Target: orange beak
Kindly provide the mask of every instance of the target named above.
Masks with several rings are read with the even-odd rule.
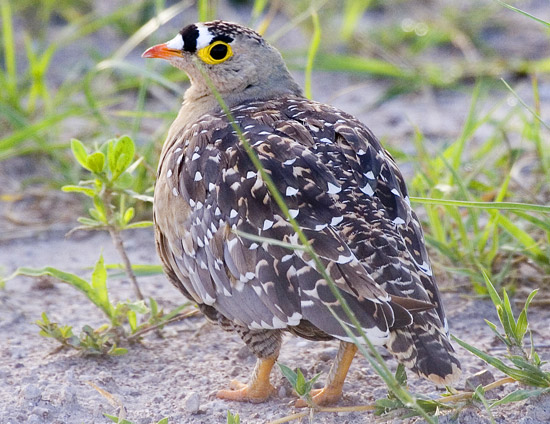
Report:
[[[167,43],[162,43],[164,44],[159,44],[149,48],[142,55],[142,57],[147,58],[154,58],[169,59],[173,57],[182,57],[182,51],[168,48]]]

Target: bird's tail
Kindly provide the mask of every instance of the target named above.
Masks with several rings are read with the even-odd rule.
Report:
[[[391,330],[390,339],[386,345],[389,352],[399,361],[419,375],[431,381],[438,386],[446,386],[451,385],[461,376],[461,365],[436,312],[432,310],[413,314],[413,323],[407,327]]]

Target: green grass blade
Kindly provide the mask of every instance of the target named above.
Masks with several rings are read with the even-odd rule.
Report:
[[[38,269],[26,267],[20,267],[10,276],[6,279],[8,280],[21,275],[32,277],[38,277],[47,275],[56,278],[61,281],[69,284],[82,292],[110,318],[110,309],[105,309],[103,303],[91,285],[85,280],[71,273],[64,272],[52,267],[46,267]]]
[[[487,202],[467,201],[443,199],[426,198],[414,197],[410,197],[410,201],[413,202],[431,205],[439,205],[456,206],[470,208],[502,210],[515,210],[520,211],[544,213],[546,214],[550,213],[550,206],[532,204],[508,202]]]
[[[5,85],[1,90],[6,90],[9,94],[8,98],[15,98],[17,94],[17,80],[16,59],[12,14],[9,0],[0,0],[0,15],[2,18],[2,33],[3,39],[4,61],[6,72],[4,80]]]
[[[550,28],[550,22],[545,21],[534,16],[520,9],[510,5],[500,0],[495,0],[499,3],[505,7],[509,9],[519,13],[529,18]]]
[[[311,13],[313,28],[313,32],[310,45],[309,47],[308,56],[305,73],[305,77],[304,90],[306,97],[311,99],[312,97],[311,85],[313,65],[317,54],[321,39],[321,31],[318,14],[314,9]]]
[[[537,121],[550,130],[550,125],[546,124],[539,114],[537,112],[524,102],[524,101],[512,88],[502,77],[501,80],[506,87],[522,105],[523,107],[529,111],[532,115],[534,117],[538,120]]]
[[[346,0],[344,9],[344,13],[341,31],[341,38],[346,42],[350,40],[354,32],[358,22],[368,7],[370,6],[371,0]]]

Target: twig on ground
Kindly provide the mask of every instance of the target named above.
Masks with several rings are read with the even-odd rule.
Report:
[[[339,407],[327,407],[325,408],[321,407],[315,410],[317,412],[346,412],[369,411],[375,410],[375,405],[357,405],[359,406]],[[463,392],[457,394],[437,399],[436,401],[440,403],[447,403],[458,402],[470,399],[474,396],[474,392]],[[300,419],[310,415],[310,410],[286,416],[270,422],[267,424],[281,424]],[[485,392],[509,383],[513,383],[517,381],[510,377],[506,377],[482,387]]]
[[[169,320],[165,322],[159,323],[150,327],[145,328],[140,330],[128,337],[128,341],[133,341],[135,340],[144,334],[148,332],[153,331],[159,328],[175,322],[177,322],[185,319],[191,317],[198,315],[201,312],[197,309],[187,312],[183,312],[177,315]]]

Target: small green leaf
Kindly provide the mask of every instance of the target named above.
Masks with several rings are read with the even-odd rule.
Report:
[[[139,300],[139,301],[130,302],[126,302],[125,304],[128,308],[128,309],[140,314],[145,314],[149,312],[149,309],[143,300]]]
[[[76,220],[80,223],[86,226],[95,227],[104,225],[105,224],[97,220],[84,217],[80,217]],[[91,212],[93,210],[97,215],[97,211],[95,211],[95,209],[90,209]]]
[[[130,188],[133,185],[134,181],[134,177],[127,172],[123,172],[122,174],[118,176],[114,184],[114,187],[121,190],[125,190]]]
[[[133,218],[135,214],[135,211],[133,207],[129,207],[125,212],[123,217],[123,221],[124,225],[128,224]]]
[[[110,155],[112,152],[112,160],[110,157],[109,160],[110,167],[113,175],[113,180],[117,179],[128,167],[132,163],[135,152],[135,146],[133,140],[128,136],[122,136],[116,141],[115,146],[109,153]],[[112,162],[114,166],[110,166]]]
[[[133,223],[126,226],[125,228],[128,229],[145,228],[149,227],[153,225],[153,222],[151,221],[140,221]]]
[[[95,152],[91,154],[87,157],[86,165],[87,163],[87,169],[97,174],[98,174],[102,172],[105,166],[105,155],[101,152]]]
[[[298,367],[297,372],[296,386],[294,388],[300,397],[308,394],[307,391],[306,381],[304,376],[300,369]]]
[[[277,363],[283,375],[290,383],[293,388],[297,387],[296,386],[297,378],[297,374],[291,369],[285,365],[278,362],[279,363]]]
[[[95,218],[98,219],[102,222],[107,224],[106,210],[105,205],[102,200],[100,196],[96,195],[93,198],[93,202],[96,210],[97,212],[97,216],[91,215]]]
[[[101,255],[96,263],[92,274],[91,281],[93,289],[96,294],[98,299],[101,304],[104,311],[109,311],[109,318],[113,319],[113,308],[109,300],[107,286],[107,273],[106,269],[104,265],[104,260],[102,255]]]
[[[92,197],[95,195],[95,191],[92,189],[86,187],[71,185],[67,185],[62,187],[62,191],[67,192],[77,192],[82,193],[90,197]]]
[[[503,398],[494,402],[490,406],[491,409],[496,406],[499,406],[508,403],[516,402],[524,400],[530,397],[537,396],[546,393],[550,393],[550,388],[543,388],[541,389],[535,389],[531,390],[519,389],[507,395]]]
[[[240,418],[237,412],[234,416],[228,409],[227,414],[227,421],[226,419],[227,424],[240,424]]]
[[[149,307],[151,312],[151,316],[157,316],[158,314],[158,304],[154,298],[150,297],[149,300]]]
[[[76,139],[72,139],[71,142],[71,149],[73,153],[74,156],[80,164],[83,167],[88,170],[90,170],[90,169],[87,162],[88,154],[86,149],[82,142]]]
[[[488,292],[494,305],[497,306],[502,304],[502,301],[495,288],[494,287],[485,271],[482,271],[482,274],[485,281]]]
[[[128,350],[126,348],[114,347],[109,350],[108,354],[112,356],[119,356],[127,354]]]
[[[132,310],[128,310],[127,315],[128,324],[129,324],[132,333],[134,333],[136,331],[137,325],[137,316],[136,312]]]

